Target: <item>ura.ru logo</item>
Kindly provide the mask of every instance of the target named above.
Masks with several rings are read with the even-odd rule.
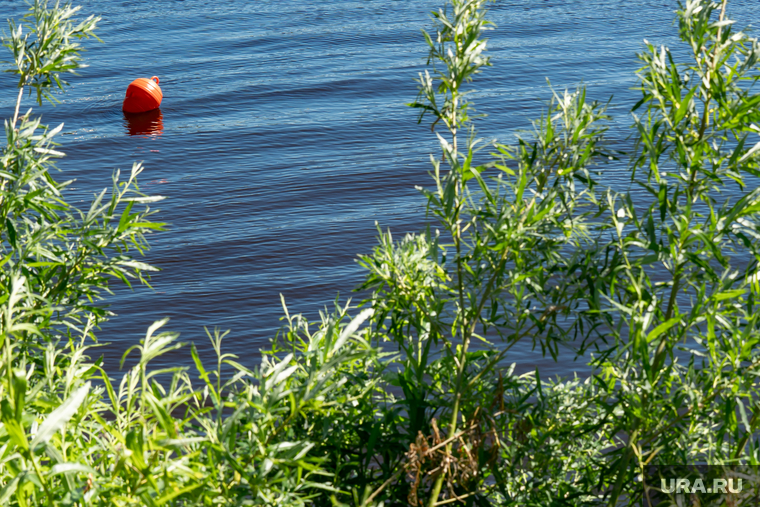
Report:
[[[669,479],[661,478],[661,488],[664,493],[737,493],[742,492],[742,478],[737,479],[731,478],[726,479],[720,478],[713,479],[711,486],[708,480],[707,487],[701,478],[696,479],[693,483],[687,478]]]

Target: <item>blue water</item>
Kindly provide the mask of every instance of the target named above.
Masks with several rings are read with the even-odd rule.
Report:
[[[133,161],[145,161],[141,185],[145,193],[167,195],[157,219],[170,223],[169,231],[149,236],[152,248],[146,259],[164,270],[152,277],[154,290],[116,285],[108,301],[118,315],[98,332],[107,368],[116,372],[122,352],[140,339],[151,322],[167,316],[184,341],[194,341],[204,357],[214,356],[202,327],[230,329],[225,348],[253,367],[261,349],[281,324],[280,293],[286,298],[291,312],[314,317],[339,294],[346,299],[364,276],[354,259],[358,253],[368,253],[375,243],[375,221],[399,235],[422,229],[425,201],[413,186],[428,184],[428,155],[438,147],[427,125],[417,125],[415,111],[405,106],[416,97],[415,77],[424,67],[426,47],[419,29],[430,26],[429,15],[443,0],[287,0],[81,1],[83,13],[103,16],[97,32],[104,44],[86,41],[88,67],[69,79],[72,85],[59,106],[38,108],[49,125],[65,122],[59,178],[77,178],[73,194],[83,207],[93,193],[109,185],[114,168],[130,169]],[[488,36],[493,65],[475,81],[477,111],[489,116],[478,124],[482,136],[512,142],[517,129],[528,128],[550,95],[546,77],[557,90],[587,84],[589,97],[605,101],[613,95],[611,141],[625,149],[630,107],[640,98],[632,90],[643,38],[676,49],[675,2],[644,0],[500,0],[491,5],[491,19],[499,26]],[[159,75],[164,96],[160,116],[132,125],[120,111],[125,89],[134,78]],[[554,365],[526,347],[514,347],[507,361],[541,365],[546,373],[570,374],[577,366],[564,360]],[[11,115],[16,93],[12,76],[0,75],[0,117]],[[758,22],[756,2],[736,1],[728,9],[741,26]],[[0,19],[20,15],[25,7],[20,0],[0,0]],[[607,166],[609,183],[624,185],[627,177],[624,166]],[[164,364],[190,364],[188,348],[160,361]]]

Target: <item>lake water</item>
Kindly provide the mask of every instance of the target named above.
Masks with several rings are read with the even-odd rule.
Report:
[[[59,106],[38,108],[47,124],[65,122],[59,178],[77,178],[75,194],[83,207],[94,192],[108,186],[115,167],[127,171],[136,160],[147,166],[140,181],[144,192],[168,196],[156,218],[170,223],[170,231],[152,235],[148,261],[164,269],[153,277],[154,289],[117,287],[109,301],[119,316],[103,326],[98,338],[111,344],[102,349],[108,369],[116,373],[122,352],[140,339],[151,322],[170,316],[169,329],[180,331],[182,341],[194,341],[204,357],[214,357],[203,327],[229,329],[225,350],[240,355],[243,364],[256,365],[260,350],[281,324],[280,294],[284,295],[292,313],[303,313],[312,318],[339,293],[344,300],[364,277],[355,260],[357,253],[368,253],[375,243],[375,221],[397,235],[422,229],[425,201],[413,186],[428,184],[428,155],[438,147],[427,125],[417,125],[415,111],[405,106],[416,97],[416,74],[425,67],[426,48],[420,29],[430,26],[429,12],[442,4],[442,0],[206,0],[164,1],[83,0],[83,13],[103,16],[97,33],[104,42],[86,41],[88,68],[68,80],[73,84]],[[493,65],[475,81],[477,110],[489,116],[478,124],[483,137],[512,141],[516,130],[527,128],[550,96],[546,78],[559,90],[585,83],[590,97],[605,101],[614,95],[612,112],[618,117],[609,137],[624,147],[630,108],[638,99],[634,74],[643,39],[675,48],[678,44],[673,19],[676,2],[645,0],[498,0],[491,5],[491,19],[499,26],[488,35]],[[134,78],[159,75],[164,96],[160,112],[143,124],[129,124],[120,109],[126,88]],[[546,373],[569,374],[577,365],[541,361],[538,354],[517,345],[507,360],[542,365]],[[0,117],[11,115],[16,93],[11,75],[0,75]],[[728,9],[741,26],[757,22],[756,2],[736,1]],[[0,0],[0,19],[18,16],[26,6],[19,0]],[[190,364],[188,348],[158,362],[164,364]],[[626,184],[625,167],[608,166],[609,182]]]

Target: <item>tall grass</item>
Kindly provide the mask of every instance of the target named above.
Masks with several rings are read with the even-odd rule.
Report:
[[[252,371],[223,349],[223,333],[208,334],[217,356],[214,364],[204,363],[191,344],[195,368],[152,369],[153,359],[182,345],[160,320],[126,353],[140,356],[136,365],[117,378],[95,359],[95,330],[111,314],[99,299],[114,279],[147,283],[152,266],[133,256],[147,251],[149,232],[162,229],[149,206],[162,198],[141,193],[136,181],[143,167],[135,164],[125,182],[117,171],[111,187],[96,195],[89,209],[79,211],[66,201],[66,186],[53,178],[57,131],[21,109],[25,92],[34,90],[38,104],[66,85],[61,76],[82,67],[80,40],[93,37],[98,17],[75,20],[80,9],[38,0],[2,41],[13,56],[9,70],[19,76],[16,112],[5,124],[0,191],[0,505],[320,505],[376,507],[382,505],[626,505],[656,500],[681,505],[685,499],[658,491],[656,465],[691,475],[688,465],[708,463],[714,476],[735,473],[737,465],[758,465],[758,268],[760,257],[760,190],[748,186],[748,177],[758,176],[760,96],[753,93],[760,45],[730,22],[727,1],[689,0],[676,12],[680,38],[693,52],[690,60],[678,63],[668,49],[645,44],[638,75],[642,99],[631,108],[635,148],[628,155],[610,151],[604,137],[610,118],[603,103],[587,100],[585,89],[554,93],[533,131],[511,146],[477,140],[470,94],[473,80],[490,65],[485,35],[492,27],[483,0],[450,0],[433,17],[427,71],[419,76],[420,93],[413,105],[439,138],[441,153],[431,156],[431,186],[422,188],[435,228],[399,239],[382,230],[374,251],[359,258],[371,296],[357,308],[337,305],[314,325],[285,310],[285,325]],[[539,372],[518,376],[508,364],[512,346],[527,342],[556,359],[560,346],[576,347],[594,374],[582,379],[542,380]],[[627,161],[633,183],[647,190],[648,202],[604,186],[605,161]],[[748,483],[741,494],[699,493],[699,505],[737,505],[754,490]]]

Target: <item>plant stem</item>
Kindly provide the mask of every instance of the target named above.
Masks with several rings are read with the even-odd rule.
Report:
[[[707,127],[709,124],[709,104],[712,98],[711,88],[708,88],[705,103],[703,114],[698,137],[701,140]],[[714,46],[713,61],[711,66],[708,70],[708,87],[713,73],[716,71],[722,33],[722,24],[718,29],[717,39]],[[723,0],[721,8],[721,12],[719,18],[719,22],[724,21],[727,0]],[[696,168],[692,173],[692,180],[696,172]]]
[[[21,101],[22,101],[24,86],[23,88],[23,84],[19,89],[19,91],[15,108],[14,116],[11,128],[14,129],[18,118],[20,107]]]
[[[24,88],[23,84],[19,89],[13,120],[11,126],[11,130],[15,130],[15,126],[18,118],[20,107],[21,102],[23,97],[23,92]],[[2,178],[2,183],[0,183],[0,203],[1,205],[4,201],[2,193],[5,189],[5,186],[7,182],[7,178]],[[5,168],[7,169],[7,162]],[[5,215],[5,213],[2,214]]]
[[[463,193],[461,173],[455,184],[455,211],[456,215],[454,240],[456,246],[457,260],[458,293],[461,316],[460,323],[460,334],[462,338],[462,344],[457,365],[458,369],[451,420],[449,426],[448,434],[452,435],[456,432],[461,394],[462,381],[467,351],[471,335],[467,332],[467,323],[464,300],[464,290],[461,245],[461,214],[460,200]],[[457,90],[452,90],[453,101],[451,128],[453,152],[455,163],[458,163],[457,140],[457,120],[456,113],[458,102]],[[432,507],[436,505],[445,477],[445,471],[441,470],[432,488],[428,506]],[[451,441],[446,446],[446,455],[450,455],[451,447]],[[456,170],[455,166],[450,170]]]
[[[54,501],[47,482],[40,470],[39,466],[34,458],[34,453],[33,449],[29,449],[30,460],[31,460],[34,467],[36,473],[42,484],[44,490],[46,494],[49,506],[55,506]]]

